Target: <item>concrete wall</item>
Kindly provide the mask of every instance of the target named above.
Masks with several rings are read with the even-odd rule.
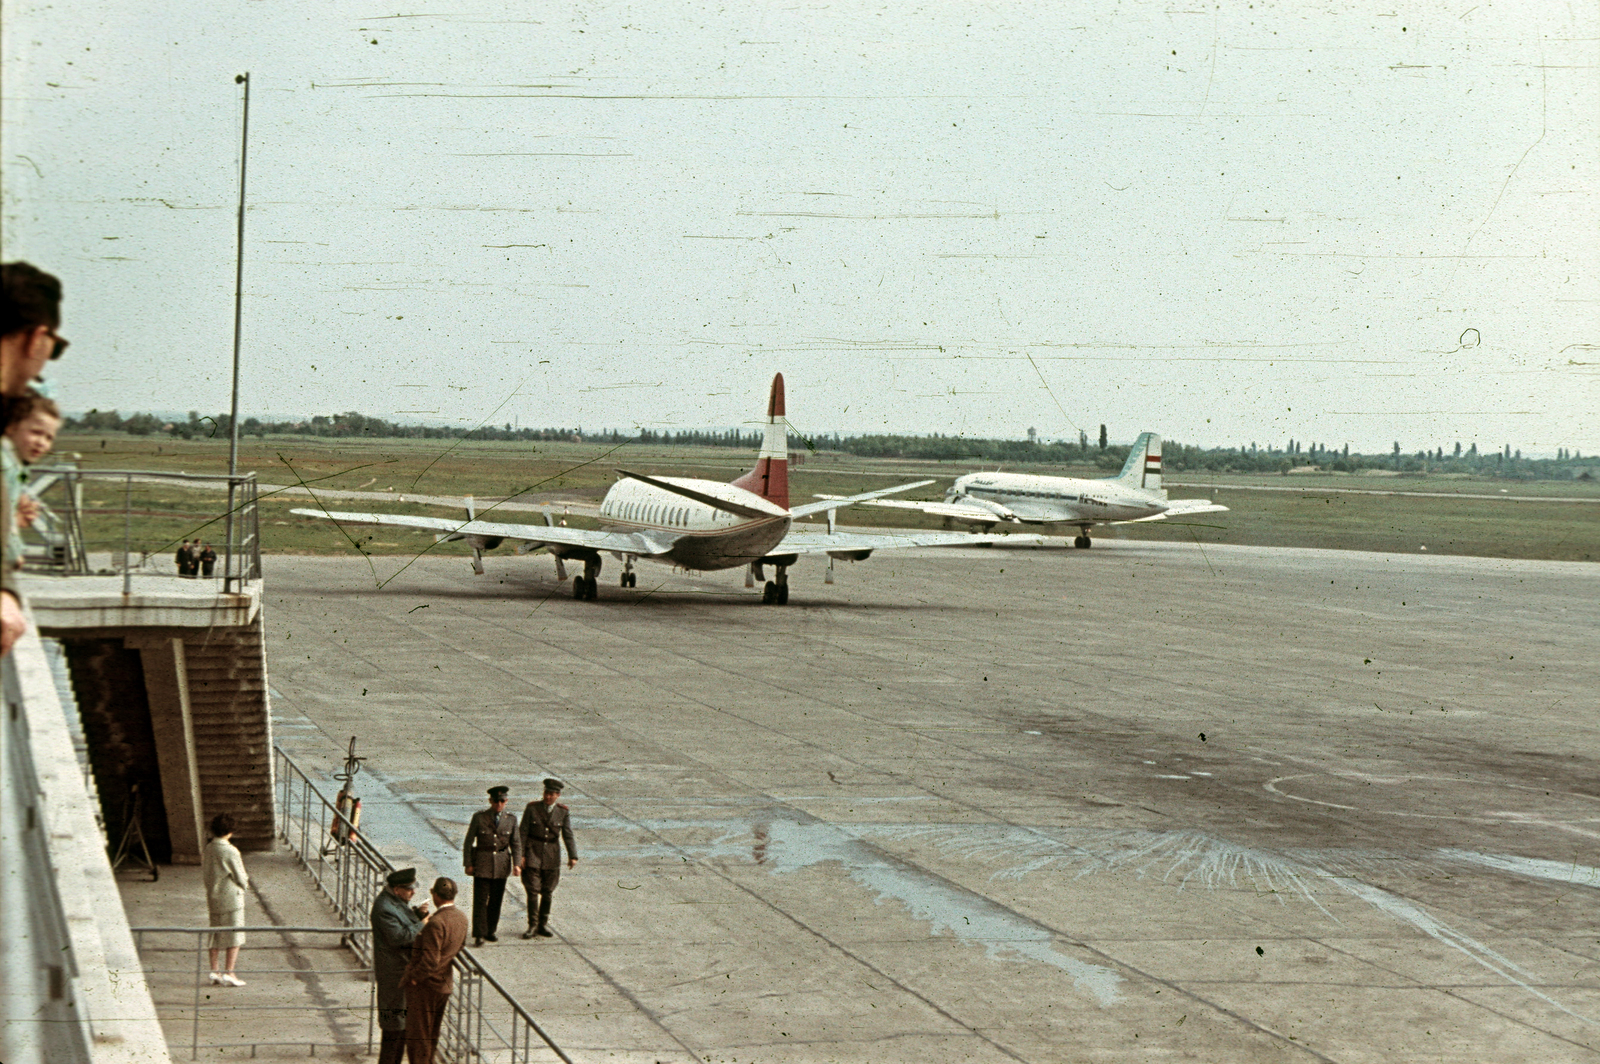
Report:
[[[245,850],[266,850],[272,842],[273,802],[271,722],[258,590],[220,596],[185,580],[173,589],[150,588],[118,608],[119,599],[94,586],[94,577],[27,583],[41,631],[62,641],[82,716],[89,753],[111,843],[116,846],[127,823],[129,796],[136,784],[142,803],[141,824],[153,857],[159,862],[198,862],[212,816],[227,811],[236,819],[235,843]]]
[[[0,799],[0,1012],[0,1059],[9,1064],[169,1064],[167,1047],[123,911],[101,833],[89,810],[90,801],[50,670],[37,635],[28,631],[3,661],[4,710],[0,725],[0,760],[4,794]]]

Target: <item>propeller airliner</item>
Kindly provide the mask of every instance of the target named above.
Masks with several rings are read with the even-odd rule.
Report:
[[[622,560],[621,587],[637,587],[636,561],[649,560],[696,572],[747,568],[746,587],[764,580],[763,603],[783,605],[788,602],[788,569],[804,555],[825,555],[831,558],[824,582],[833,583],[832,559],[863,560],[875,551],[923,547],[987,546],[1002,540],[1015,544],[1039,543],[1039,537],[943,532],[892,534],[841,533],[834,529],[834,510],[934,483],[926,480],[790,508],[788,484],[788,438],[783,379],[780,373],[772,380],[763,440],[754,468],[732,482],[650,475],[623,470],[602,501],[597,512],[601,530],[557,526],[549,514],[544,526],[479,520],[469,508],[468,520],[386,513],[355,513],[296,508],[294,514],[328,518],[339,524],[395,526],[436,532],[436,540],[463,540],[473,549],[473,571],[482,575],[482,552],[510,542],[519,554],[542,550],[554,555],[558,579],[567,580],[565,561],[582,561],[583,573],[573,578],[574,598],[595,600],[604,554]],[[819,513],[828,514],[827,532],[793,529],[795,519]],[[765,566],[773,567],[773,579],[766,580]]]
[[[1092,479],[996,472],[971,473],[957,478],[942,502],[892,499],[863,500],[864,505],[915,510],[956,523],[978,526],[987,531],[1004,523],[1077,526],[1079,533],[1074,539],[1074,547],[1090,548],[1090,527],[1099,524],[1122,524],[1225,511],[1229,508],[1205,499],[1168,499],[1162,485],[1162,436],[1146,431],[1133,443],[1121,472],[1113,478]]]

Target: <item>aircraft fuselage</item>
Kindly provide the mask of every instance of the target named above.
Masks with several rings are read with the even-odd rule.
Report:
[[[973,473],[957,478],[945,500],[992,509],[1002,518],[1007,512],[1023,522],[1066,525],[1138,519],[1160,513],[1169,508],[1165,498],[1154,492],[1122,485],[1113,480],[1086,479],[1007,473]]]
[[[599,518],[604,530],[618,532],[665,531],[678,537],[669,552],[655,558],[688,570],[711,571],[741,567],[764,558],[787,535],[791,522],[787,512],[757,494],[728,483],[693,478],[661,477],[656,479],[771,516],[755,518],[725,510],[630,478],[618,481],[608,491],[600,506]]]

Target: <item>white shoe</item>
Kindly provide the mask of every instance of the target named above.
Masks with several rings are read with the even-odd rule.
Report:
[[[219,978],[222,985],[237,987],[243,987],[247,983],[230,972],[221,973]]]
[[[228,985],[223,982],[222,974],[217,971],[213,971],[209,973],[209,982],[213,985]]]

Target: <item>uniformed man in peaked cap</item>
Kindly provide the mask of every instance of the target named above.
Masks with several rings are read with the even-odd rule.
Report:
[[[547,926],[552,904],[552,895],[559,882],[561,867],[561,846],[564,841],[568,858],[568,868],[574,867],[578,860],[567,806],[558,801],[564,786],[559,779],[545,778],[543,800],[527,803],[521,826],[523,862],[521,877],[528,899],[528,927],[522,937],[553,937]]]
[[[378,894],[371,911],[374,973],[376,985],[377,1013],[381,1036],[378,1064],[400,1064],[405,1050],[406,1011],[404,991],[399,983],[428,910],[427,904],[412,906],[417,878],[414,867],[391,872],[386,879],[386,888]]]
[[[472,932],[475,946],[481,946],[485,941],[494,942],[507,879],[522,863],[522,841],[518,833],[517,817],[505,812],[509,788],[504,785],[488,788],[489,807],[473,814],[463,846],[463,855],[466,874],[473,877]]]

